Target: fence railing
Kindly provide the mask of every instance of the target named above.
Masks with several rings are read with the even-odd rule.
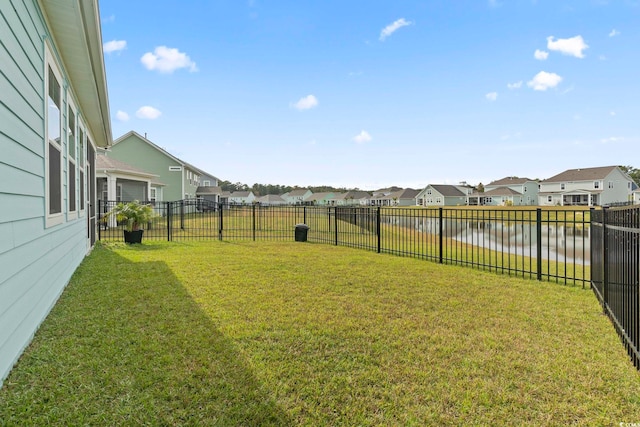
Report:
[[[308,241],[358,248],[396,255],[426,259],[442,263],[462,265],[524,277],[585,286],[591,282],[591,242],[590,211],[570,209],[544,209],[407,208],[233,205],[222,205],[200,200],[154,203],[157,218],[145,225],[144,239],[159,239],[171,241],[213,239],[293,240],[296,224],[303,223],[309,226]],[[99,240],[122,240],[122,226],[104,216],[116,202],[99,202]]]
[[[639,268],[640,260],[640,206],[622,208],[606,208],[592,213],[591,258],[591,266],[592,288],[602,305],[604,311],[610,318],[622,340],[635,366],[640,369],[640,319],[639,288],[640,272]]]

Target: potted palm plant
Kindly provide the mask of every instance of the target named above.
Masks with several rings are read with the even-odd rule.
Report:
[[[142,226],[152,220],[155,215],[153,208],[148,204],[143,204],[136,200],[131,202],[119,202],[111,211],[107,213],[106,217],[115,217],[118,223],[124,223],[124,239],[126,243],[141,243],[143,232]]]

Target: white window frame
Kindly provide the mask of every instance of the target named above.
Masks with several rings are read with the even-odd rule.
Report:
[[[600,184],[599,181],[594,181],[594,189],[599,189]]]
[[[78,198],[79,210],[79,216],[84,216],[86,210],[87,198],[87,184],[86,167],[87,139],[88,141],[87,129],[81,117],[77,117],[77,125],[78,133],[77,148],[78,156],[77,154],[78,170],[78,184],[79,194]]]
[[[77,158],[78,146],[77,142],[78,136],[78,111],[73,100],[68,95],[67,100],[67,199],[68,204],[70,204],[71,193],[70,190],[70,171],[73,167],[75,180],[74,190],[75,204],[75,209],[71,209],[71,206],[68,206],[68,219],[71,220],[76,219],[78,215],[78,206],[80,200],[78,190],[78,183],[79,179],[78,177]],[[69,112],[72,111],[75,117],[75,129],[73,129],[73,135],[75,139],[73,150],[71,150],[70,138],[71,134],[71,129],[69,129]]]
[[[44,140],[46,193],[45,194],[45,227],[50,227],[64,223],[64,179],[63,169],[64,162],[63,135],[66,128],[64,125],[64,83],[60,69],[55,60],[48,43],[45,43],[45,57],[44,66],[45,84],[44,91],[45,127],[44,125],[45,136]],[[51,144],[49,132],[49,68],[52,71],[60,86],[60,105],[59,118],[60,140],[59,144]],[[50,144],[60,152],[60,175],[59,179],[60,185],[60,212],[50,213],[51,192],[49,176],[49,154]]]
[[[180,166],[169,166],[168,170],[172,172],[177,172],[182,171],[182,167]]]

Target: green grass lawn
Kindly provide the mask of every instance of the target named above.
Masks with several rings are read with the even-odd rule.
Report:
[[[309,243],[249,242],[232,243],[215,241],[180,243],[148,242],[130,247],[119,244],[98,245],[81,267],[0,391],[0,425],[315,425],[617,425],[621,422],[640,422],[640,375],[631,364],[621,343],[590,290],[493,274],[470,269],[340,247]]]

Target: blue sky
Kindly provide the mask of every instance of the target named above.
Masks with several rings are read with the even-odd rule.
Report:
[[[546,178],[568,169],[621,164],[640,167],[640,1],[622,0],[454,0],[351,1],[259,0],[101,0],[101,19],[114,139],[133,129],[178,157],[214,175],[233,182],[296,185],[330,185],[374,189],[393,185],[421,188],[430,183],[485,183],[507,176]]]

